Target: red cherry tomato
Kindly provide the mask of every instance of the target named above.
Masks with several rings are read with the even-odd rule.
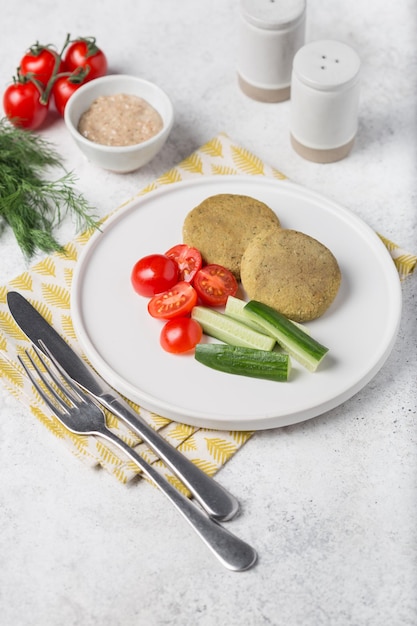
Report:
[[[26,76],[30,74],[33,78],[39,81],[45,87],[55,71],[55,66],[57,63],[57,73],[62,69],[62,64],[59,60],[59,55],[53,50],[47,47],[37,46],[33,46],[22,58],[20,62],[20,72],[22,76]]]
[[[58,112],[63,116],[67,102],[72,95],[83,83],[81,82],[73,82],[68,78],[70,77],[62,76],[55,81],[52,91],[53,96],[55,105]]]
[[[234,296],[238,289],[238,284],[236,279],[230,270],[219,265],[215,264],[208,264],[198,271],[194,279],[193,284],[201,301],[206,305],[216,307],[223,306],[226,302],[229,295]]]
[[[148,303],[148,310],[151,316],[160,319],[171,319],[184,316],[190,313],[192,309],[197,303],[197,294],[195,289],[188,282],[182,281],[164,292],[154,296]]]
[[[151,254],[140,259],[136,262],[132,270],[131,277],[132,284],[136,292],[141,295],[149,297],[164,292],[174,286],[178,281],[179,272],[178,266],[174,260],[164,255],[158,254]]]
[[[176,261],[178,265],[180,273],[180,280],[183,280],[187,282],[191,282],[197,272],[202,266],[202,258],[200,252],[195,247],[191,247],[185,244],[178,244],[168,250],[165,254]]]
[[[162,329],[160,336],[160,343],[163,349],[168,352],[178,354],[188,352],[193,349],[200,342],[202,335],[202,328],[195,320],[189,317],[179,317],[168,321]]]
[[[94,38],[82,38],[70,44],[66,51],[64,58],[64,66],[66,71],[72,72],[78,68],[89,69],[85,82],[105,75],[108,67],[107,58],[101,49],[96,46]]]
[[[38,129],[44,121],[48,112],[48,105],[40,102],[41,94],[39,90],[33,82],[24,80],[21,82],[17,82],[9,86],[4,93],[3,98],[3,105],[4,111],[8,119],[15,125],[30,130]]]

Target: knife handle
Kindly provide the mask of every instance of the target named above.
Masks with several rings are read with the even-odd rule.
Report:
[[[111,441],[126,453],[159,488],[175,507],[224,566],[233,571],[245,571],[254,565],[257,559],[257,554],[253,547],[223,527],[215,520],[209,517],[192,502],[184,496],[139,455],[114,433],[105,427],[97,430],[97,434]]]
[[[239,510],[239,504],[235,497],[212,478],[203,472],[198,466],[194,464],[160,435],[157,431],[153,430],[148,424],[132,411],[128,404],[122,399],[118,399],[113,396],[101,396],[96,398],[109,410],[128,424],[131,429],[137,433],[185,485],[212,519],[226,521],[232,519]]]

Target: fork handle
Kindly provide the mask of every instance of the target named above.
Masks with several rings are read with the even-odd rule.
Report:
[[[229,520],[236,515],[239,508],[238,500],[211,477],[206,474],[188,459],[132,411],[127,403],[112,396],[97,396],[96,399],[117,416],[123,420],[145,441],[185,485],[208,514],[215,519],[223,521]]]
[[[104,426],[97,434],[110,441],[125,453],[156,485],[166,496],[225,567],[234,571],[241,571],[249,569],[256,562],[257,556],[256,551],[248,544],[227,530],[216,521],[208,516],[184,496],[150,465],[122,440]]]

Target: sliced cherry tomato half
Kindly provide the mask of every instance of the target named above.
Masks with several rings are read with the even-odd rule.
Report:
[[[199,323],[189,317],[180,317],[169,320],[162,328],[160,336],[160,343],[163,349],[168,352],[178,354],[184,353],[193,350],[200,341],[202,336],[202,329]]]
[[[208,306],[216,307],[223,306],[226,302],[229,295],[234,296],[238,289],[238,283],[231,271],[218,264],[208,264],[198,271],[194,279],[193,284],[201,301]]]
[[[165,255],[157,254],[152,254],[139,259],[135,264],[131,273],[131,281],[134,288],[137,293],[143,296],[149,297],[164,292],[174,286],[178,281],[179,272],[178,266],[174,260]]]
[[[171,319],[189,314],[197,302],[197,292],[189,282],[181,281],[171,288],[160,294],[154,296],[148,303],[148,310],[151,316],[160,319]]]
[[[176,261],[178,265],[180,274],[180,280],[191,282],[197,272],[202,266],[202,258],[201,254],[197,248],[189,246],[186,244],[178,244],[168,250],[165,254]]]

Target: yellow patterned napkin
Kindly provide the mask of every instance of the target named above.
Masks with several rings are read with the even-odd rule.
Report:
[[[98,438],[74,435],[62,426],[37,394],[22,370],[17,357],[30,347],[30,343],[14,322],[7,307],[6,295],[9,290],[17,290],[23,294],[70,344],[76,352],[82,354],[73,327],[70,312],[70,295],[72,276],[79,254],[93,232],[87,232],[79,236],[65,246],[65,254],[52,254],[0,288],[0,378],[8,391],[27,405],[34,416],[58,438],[64,441],[73,453],[89,464],[102,466],[122,482],[127,482],[140,472],[132,462],[128,461],[115,448]],[[278,181],[287,178],[280,171],[264,163],[253,154],[236,144],[226,135],[222,133],[204,145],[177,166],[140,191],[135,198],[161,186],[206,175],[247,174],[272,177]],[[193,427],[172,421],[131,403],[132,407],[150,424],[206,473],[212,475],[237,452],[253,433],[243,432],[219,431]],[[165,475],[169,481],[185,492],[185,488],[145,445],[114,416],[107,413],[108,425]],[[398,270],[401,279],[413,271],[417,258],[385,238],[381,237],[389,251]]]

